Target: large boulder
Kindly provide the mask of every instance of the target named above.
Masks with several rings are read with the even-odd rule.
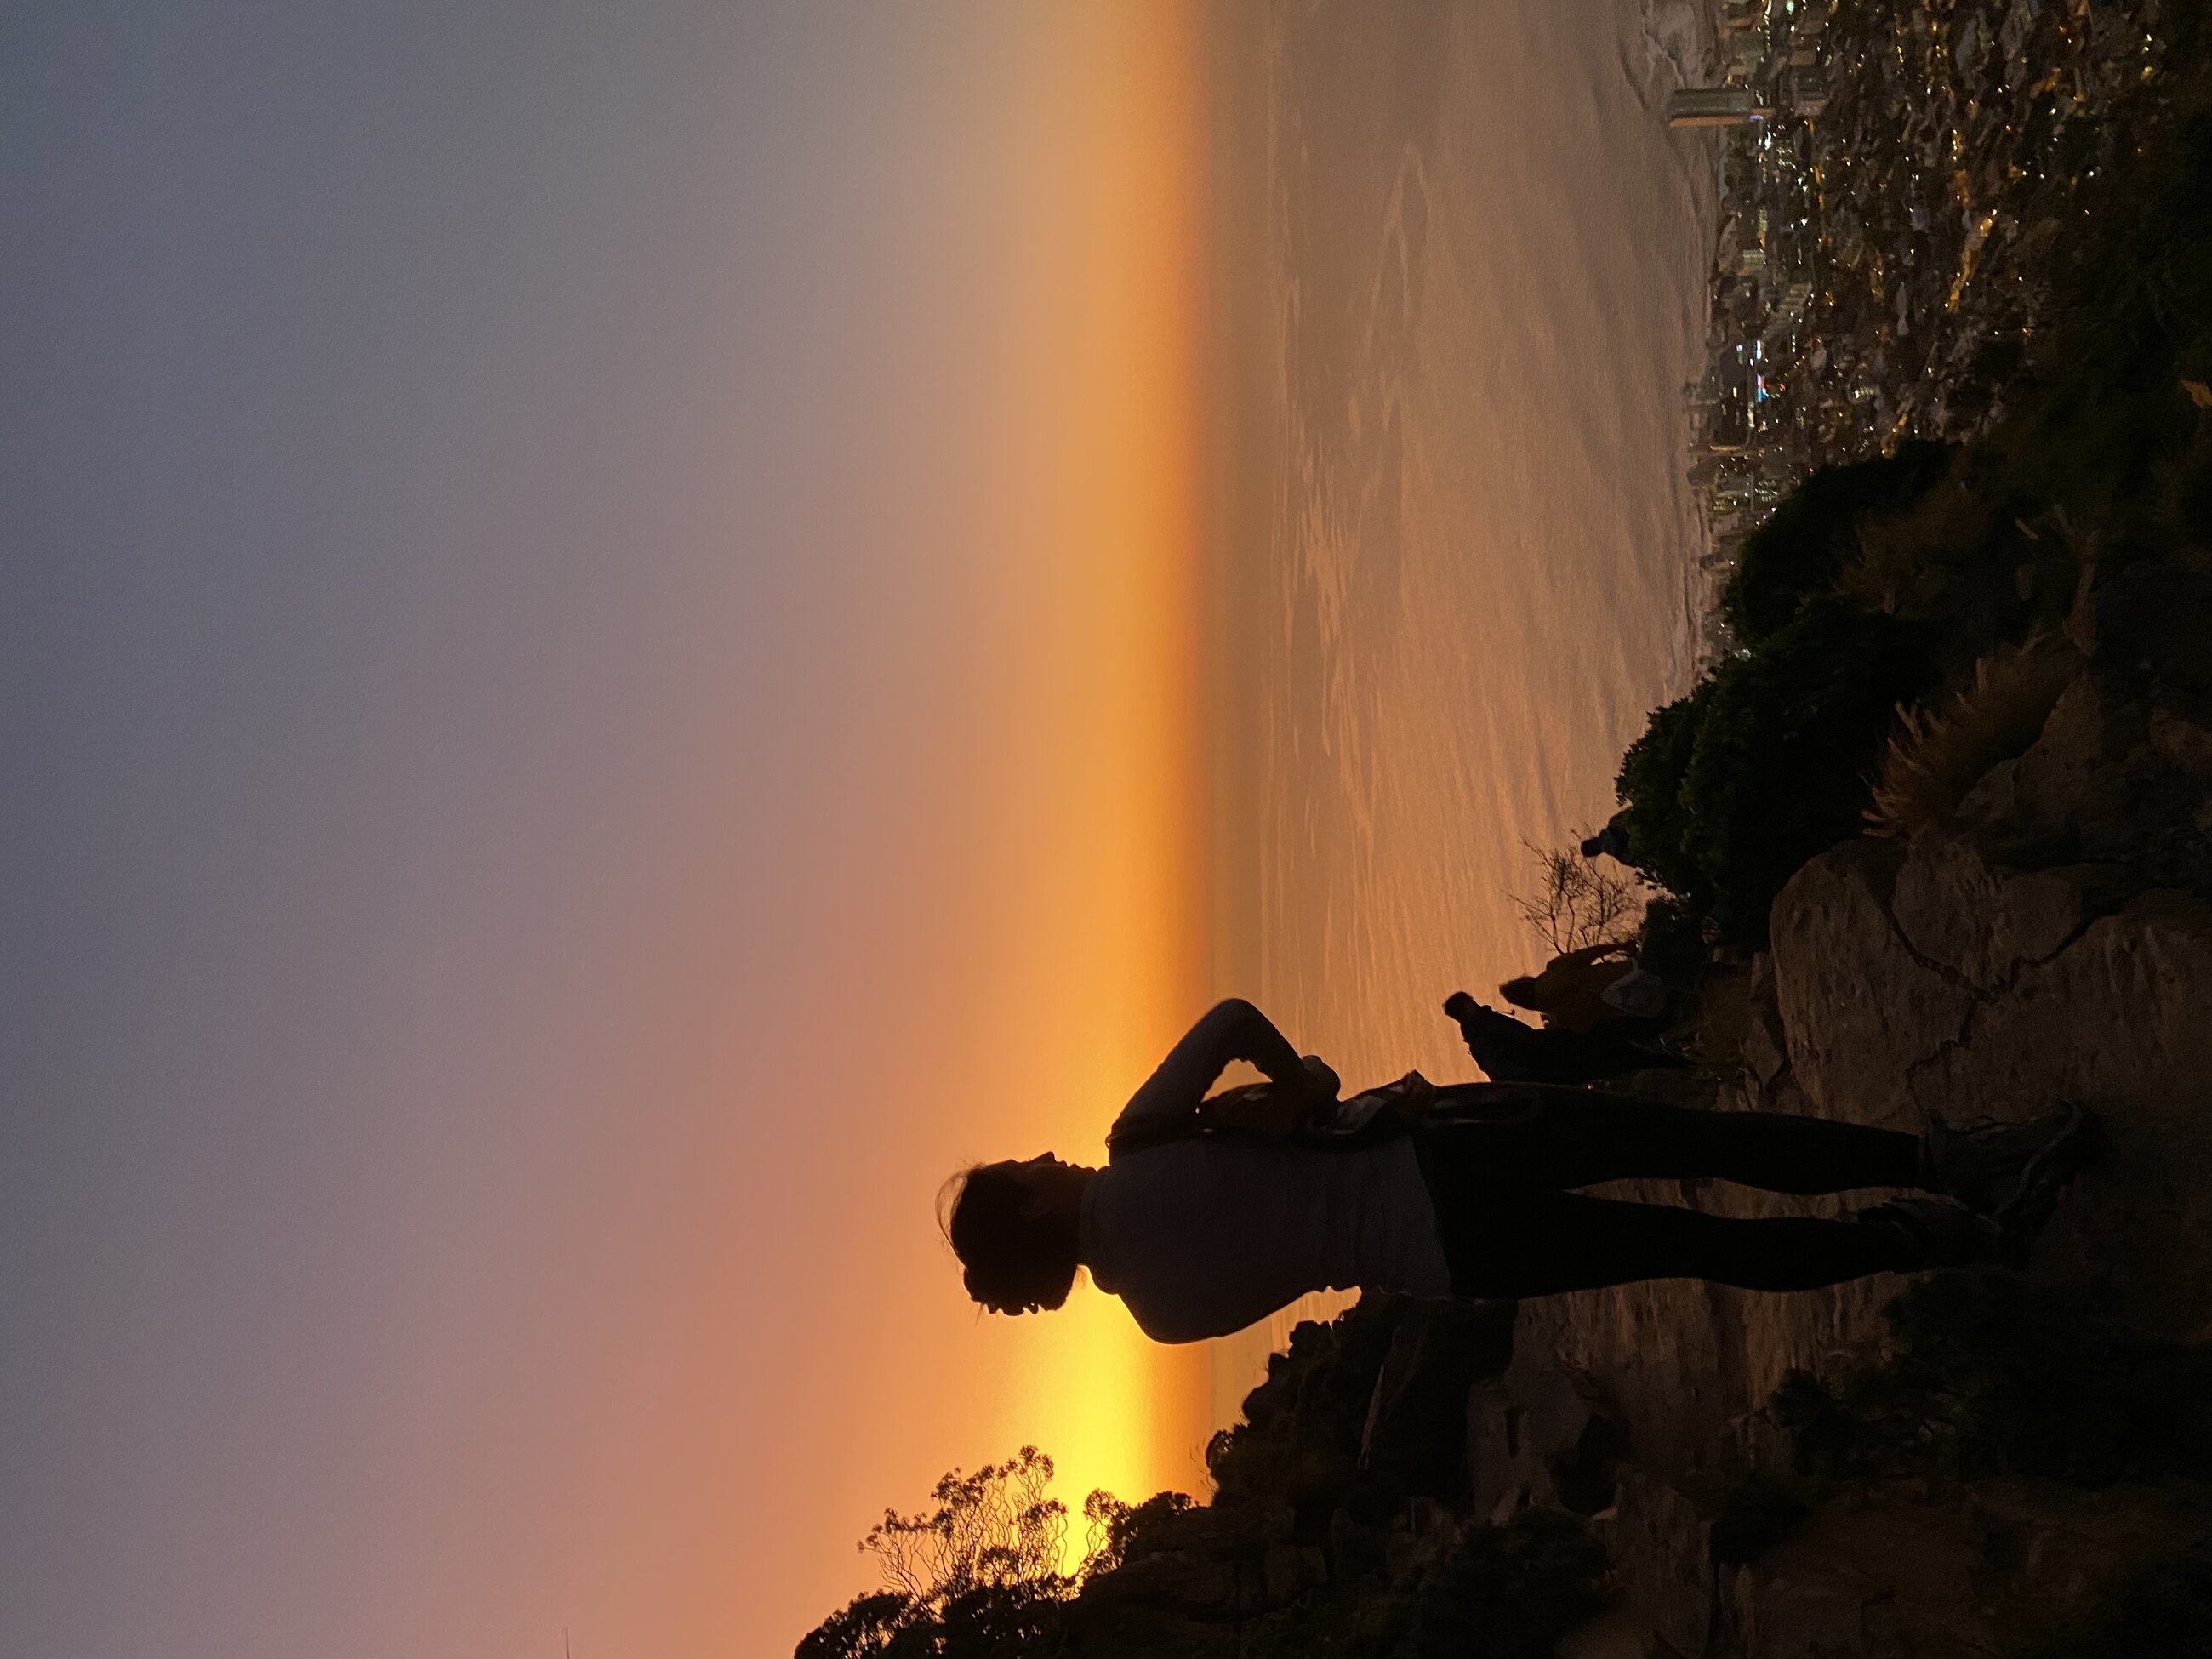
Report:
[[[1467,1478],[1471,1511],[1478,1519],[1500,1524],[1519,1509],[1530,1506],[1565,1508],[1587,1516],[1612,1502],[1617,1463],[1627,1450],[1619,1414],[1585,1372],[1560,1363],[1550,1352],[1532,1346],[1524,1348],[1501,1376],[1477,1385],[1466,1395]]]
[[[1746,993],[1745,1034],[1740,1049],[1746,1077],[1762,1099],[1778,1086],[1788,1066],[1787,1034],[1778,1001],[1771,952],[1759,952],[1752,959]]]
[[[2063,1098],[2108,1103],[2130,1116],[2147,1108],[2160,1117],[2203,1115],[2212,1058],[2212,908],[2186,894],[2154,890],[2135,896],[2118,913],[2095,920],[2057,952],[2023,965],[2001,993],[1979,1000],[1966,1039],[1944,1051],[1915,1079],[1915,1093],[1929,1109],[2010,1116],[2041,1109]]]
[[[1471,1384],[1504,1370],[1512,1357],[1516,1305],[1510,1302],[1413,1302],[1402,1315],[1375,1382],[1358,1456],[1359,1470],[1396,1492],[1455,1500],[1465,1492],[1465,1404]]]
[[[2212,717],[2199,708],[2185,711],[2161,706],[2151,708],[2147,725],[2148,742],[2154,753],[2202,793],[2212,791]],[[2201,811],[2197,827],[2203,827]]]
[[[2130,892],[2131,870],[2100,862],[2021,872],[1993,862],[1975,835],[1937,830],[1903,843],[1849,842],[1810,862],[1777,900],[1772,933],[1776,1001],[1784,1027],[1791,1084],[1821,1114],[1917,1131],[1929,1119],[2023,1121],[2070,1100],[2096,1109],[2110,1131],[2111,1161],[2085,1177],[2044,1241],[2040,1259],[2062,1270],[2112,1273],[2160,1328],[2187,1333],[2212,1322],[2212,1227],[2196,1194],[2212,1187],[2212,908],[2178,890]],[[2082,728],[2107,718],[2084,699],[2073,710]]]
[[[1624,1596],[1669,1652],[1690,1659],[1706,1654],[1713,1633],[1719,1592],[1710,1522],[1681,1492],[1645,1471],[1630,1468],[1620,1479],[1617,1513],[1610,1528],[1611,1550]]]
[[[2161,830],[2188,817],[2212,776],[2212,736],[2202,725],[2205,699],[2191,694],[2182,708],[2143,701],[2123,688],[2118,677],[2100,671],[2078,678],[2061,696],[2036,741],[2020,758],[1995,769],[1963,800],[1958,814],[2002,863],[2024,869],[2080,861],[2110,862],[2137,860],[2151,849]]]
[[[1863,839],[1846,842],[1809,861],[1784,887],[1771,911],[1771,945],[1776,996],[1793,1075],[1815,1110],[1825,1115],[1902,1127],[1908,1098],[1905,1081],[1911,1067],[1959,1039],[1975,1000],[1971,987],[1914,952],[1899,928],[1890,904],[1908,848],[1893,841]]]
[[[2097,915],[2118,908],[2129,892],[2130,878],[2124,866],[2086,863],[2020,872],[1993,868],[1969,836],[1932,830],[1915,836],[1895,877],[1890,909],[1903,942],[1918,960],[1982,994],[2000,990],[2011,982],[2022,967],[2053,957]]]
[[[2118,914],[2098,920],[2052,958],[2026,969],[2009,989],[1978,1007],[1966,1040],[1944,1052],[1911,1079],[1915,1095],[1928,1112],[2018,1120],[2064,1100],[2084,1102],[2100,1112],[2110,1149],[2069,1197],[2039,1245],[2039,1262],[2061,1273],[2107,1275],[2126,1293],[2138,1319],[2166,1335],[2196,1336],[2212,1326],[2212,1223],[2203,1198],[2212,1184],[2212,908],[2185,895],[2157,891],[2139,895]]]

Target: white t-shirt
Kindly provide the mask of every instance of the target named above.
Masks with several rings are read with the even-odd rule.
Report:
[[[1450,1294],[1450,1279],[1431,1199],[1411,1140],[1407,1136],[1357,1151],[1321,1150],[1289,1143],[1224,1137],[1177,1141],[1121,1155],[1095,1177],[1085,1193],[1080,1218],[1080,1257],[1097,1286],[1120,1297],[1148,1337],[1177,1344],[1229,1334],[1257,1322],[1310,1291],[1361,1288],[1432,1297]]]

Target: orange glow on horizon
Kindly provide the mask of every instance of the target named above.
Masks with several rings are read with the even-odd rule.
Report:
[[[1054,516],[1070,527],[1073,544],[1049,550],[1075,609],[1114,667],[1097,683],[1073,687],[1091,811],[1038,854],[1046,881],[1075,881],[1091,889],[1057,938],[1086,1062],[1034,1121],[1044,1144],[1079,1161],[1101,1158],[1105,1127],[1205,997],[1204,792],[1199,769],[1200,409],[1203,95],[1200,32],[1183,9],[1164,4],[1117,11],[1085,57],[1098,118],[1083,121],[1080,151],[1052,157],[1081,214],[1073,231],[1080,286],[1055,303],[1084,320],[1079,357],[1059,365]],[[1119,1304],[1085,1283],[1056,1316],[1024,1323],[1008,1395],[1007,1435],[1027,1425],[1056,1462],[1079,1547],[1081,1496],[1098,1486],[1134,1500],[1166,1486],[1203,1493],[1206,1395],[1204,1347],[1164,1349],[1142,1336]]]

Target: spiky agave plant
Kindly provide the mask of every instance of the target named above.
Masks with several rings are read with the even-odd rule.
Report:
[[[2081,672],[2084,659],[2072,646],[2054,635],[2037,635],[2017,645],[1998,648],[1977,662],[1971,682],[1948,697],[1917,709],[1899,708],[1899,725],[1884,750],[1865,817],[1869,834],[1905,836],[1923,826],[1948,821],[1969,790],[1996,765],[2024,753],[2035,740],[2064,689]]]

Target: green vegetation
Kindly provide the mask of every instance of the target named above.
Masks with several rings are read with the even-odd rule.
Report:
[[[1804,860],[1856,832],[1869,799],[1871,775],[1901,702],[1913,702],[1929,689],[1936,674],[1925,633],[1916,624],[1835,599],[1814,599],[1756,647],[1723,659],[1690,696],[1657,712],[1648,732],[1624,757],[1619,782],[1632,860],[1668,891],[1717,924],[1724,940],[1753,946],[1764,941],[1772,898]]]
[[[2190,5],[2171,18],[2174,60],[2195,66],[2172,100],[2179,115],[2131,132],[2135,155],[2084,190],[2083,215],[2096,234],[2064,239],[2054,251],[2065,311],[2040,357],[2059,368],[2033,389],[1996,441],[2007,480],[2049,501],[2065,502],[2109,573],[2136,559],[2211,542],[2212,462],[2197,405],[2182,385],[2212,374],[2212,85],[2204,60],[2204,8]]]
[[[1736,572],[1720,597],[1722,616],[1741,645],[1754,648],[1784,629],[1810,604],[1831,594],[1858,550],[1856,528],[1863,515],[1899,512],[1920,500],[1943,476],[1952,453],[1943,445],[1915,441],[1901,445],[1895,455],[1821,470],[1803,483],[1745,541]]]

